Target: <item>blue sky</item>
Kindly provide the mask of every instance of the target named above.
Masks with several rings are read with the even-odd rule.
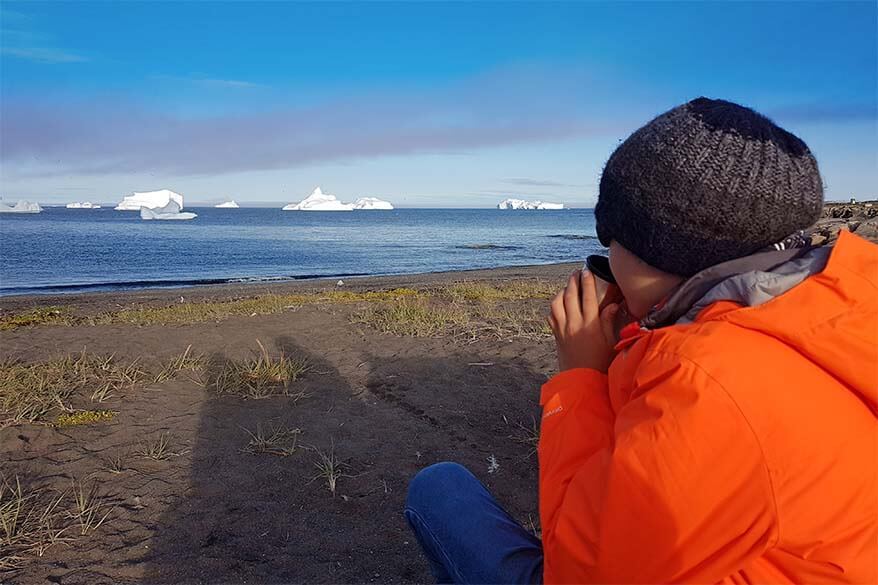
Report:
[[[217,202],[232,197],[245,204],[297,202],[317,185],[347,201],[360,196],[382,196],[401,206],[485,207],[507,196],[545,199],[583,208],[594,204],[601,167],[621,139],[660,112],[700,95],[733,100],[754,107],[804,139],[816,154],[831,199],[878,197],[878,77],[878,15],[875,2],[646,3],[598,2],[482,3],[4,2],[0,2],[0,195],[8,199],[26,197],[49,203],[88,199],[112,203],[131,191],[170,188],[184,193],[188,204]]]

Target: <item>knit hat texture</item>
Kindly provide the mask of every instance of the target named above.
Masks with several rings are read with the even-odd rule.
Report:
[[[804,142],[757,112],[731,102],[701,97],[668,111],[636,131],[613,152],[602,173],[595,212],[598,238],[607,247],[613,239],[650,265],[670,273],[689,277],[708,267],[754,253],[817,221],[823,205],[823,186],[816,161]]]

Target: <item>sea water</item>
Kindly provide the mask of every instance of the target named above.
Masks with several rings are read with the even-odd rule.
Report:
[[[137,212],[49,207],[37,215],[0,215],[0,295],[76,292],[183,286],[215,283],[418,273],[578,261],[602,249],[596,238],[593,210],[521,211],[486,209],[399,209],[391,211],[323,212],[289,212],[268,208],[215,209],[211,208],[186,208],[199,214],[195,220],[179,222],[143,221]]]

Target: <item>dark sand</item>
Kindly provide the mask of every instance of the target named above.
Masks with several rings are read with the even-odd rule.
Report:
[[[142,582],[277,583],[286,582],[391,583],[431,581],[426,564],[402,514],[408,481],[423,466],[449,459],[468,466],[522,523],[538,523],[536,456],[524,430],[539,420],[538,389],[556,367],[552,340],[484,339],[474,342],[455,337],[415,338],[383,334],[350,320],[354,305],[307,305],[278,314],[231,317],[221,321],[169,326],[88,325],[26,327],[0,332],[0,359],[12,357],[32,362],[86,350],[153,366],[181,354],[189,345],[214,363],[252,355],[258,338],[272,352],[307,357],[314,366],[297,385],[309,394],[298,402],[284,396],[255,400],[216,395],[184,376],[125,392],[96,407],[118,411],[113,421],[63,429],[30,423],[0,429],[0,472],[35,485],[66,489],[73,478],[95,480],[112,511],[105,524],[92,533],[49,548],[41,558],[28,557],[22,569],[0,576],[11,582],[96,583]],[[190,302],[335,287],[335,280],[262,285],[245,285],[47,297],[0,298],[0,306],[6,314],[46,305],[66,304],[85,316],[132,305]],[[244,453],[249,430],[274,421],[302,429],[299,444],[334,452],[347,466],[334,498],[317,474],[315,450],[302,448],[289,456]],[[438,274],[346,280],[345,290],[435,286],[461,279],[495,282],[523,278],[549,279],[561,286],[574,264]],[[166,432],[176,455],[165,461],[152,461],[135,454],[139,445]],[[107,460],[123,456],[127,469],[117,474],[105,469]],[[519,302],[542,308],[546,300],[509,301],[511,309]],[[488,474],[488,457],[493,455],[501,467]]]

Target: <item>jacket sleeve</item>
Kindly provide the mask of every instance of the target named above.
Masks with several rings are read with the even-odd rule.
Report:
[[[673,354],[648,355],[636,368],[630,401],[614,417],[607,391],[607,377],[591,370],[572,370],[558,375],[544,386],[541,401],[544,411],[539,448],[540,474],[540,506],[544,554],[544,576],[546,583],[631,582],[716,582],[736,571],[777,542],[776,513],[771,483],[758,440],[735,402],[713,378],[692,362]]]

